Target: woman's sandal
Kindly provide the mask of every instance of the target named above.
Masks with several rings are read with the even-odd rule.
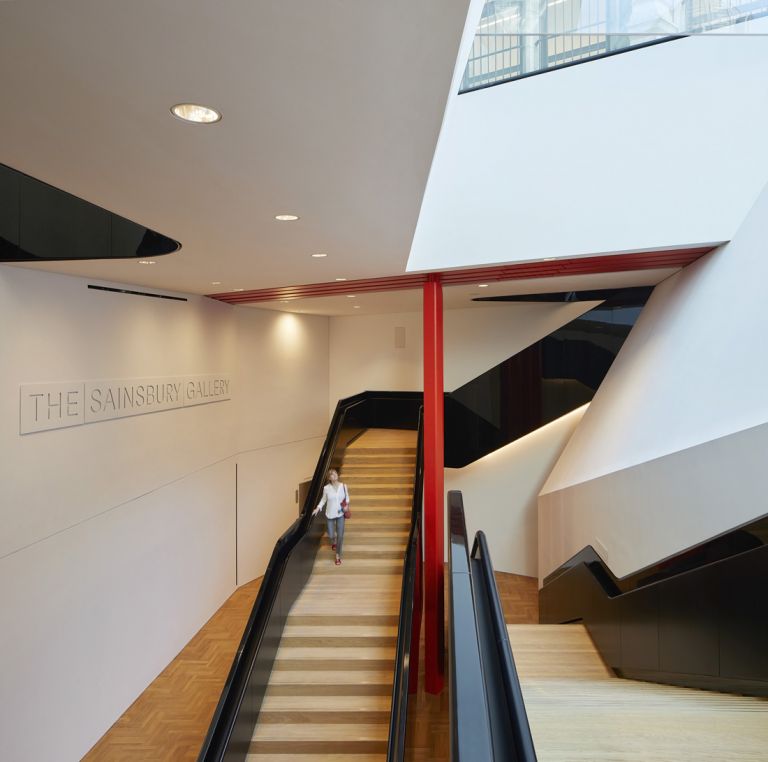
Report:
[[[335,565],[337,566],[341,565],[342,562],[340,558],[336,558],[335,561]]]
[[[337,546],[336,543],[333,543],[332,546],[332,551],[335,551]]]

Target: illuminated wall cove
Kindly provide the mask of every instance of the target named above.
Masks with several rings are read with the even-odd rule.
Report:
[[[171,378],[154,378],[22,385],[20,389],[20,434],[25,434],[138,415],[228,400],[231,396],[232,381],[228,375],[203,375]]]

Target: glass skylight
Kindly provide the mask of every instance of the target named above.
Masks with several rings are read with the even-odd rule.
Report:
[[[681,36],[712,34],[768,35],[768,0],[583,0],[486,0],[470,52],[460,90],[464,92],[559,67]]]

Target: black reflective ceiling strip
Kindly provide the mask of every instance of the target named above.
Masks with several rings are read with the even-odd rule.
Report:
[[[51,261],[106,259],[125,259],[162,256],[179,250],[181,246],[179,242],[0,163],[0,262]]]
[[[125,294],[136,295],[156,298],[170,300],[186,302],[188,299],[184,297],[173,296],[169,295],[145,292],[127,289],[123,289],[112,287],[101,286],[89,284],[88,289]]]
[[[584,301],[603,301],[602,307],[637,306],[643,306],[653,290],[652,286],[612,289],[594,289],[590,290],[519,295],[502,295],[487,297],[476,297],[471,301],[482,302],[558,303],[566,303]]]

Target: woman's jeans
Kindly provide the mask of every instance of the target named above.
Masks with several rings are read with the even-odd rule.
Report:
[[[345,520],[343,515],[342,515],[335,519],[327,518],[328,535],[332,543],[336,543],[336,554],[341,558],[344,533],[344,524]]]

